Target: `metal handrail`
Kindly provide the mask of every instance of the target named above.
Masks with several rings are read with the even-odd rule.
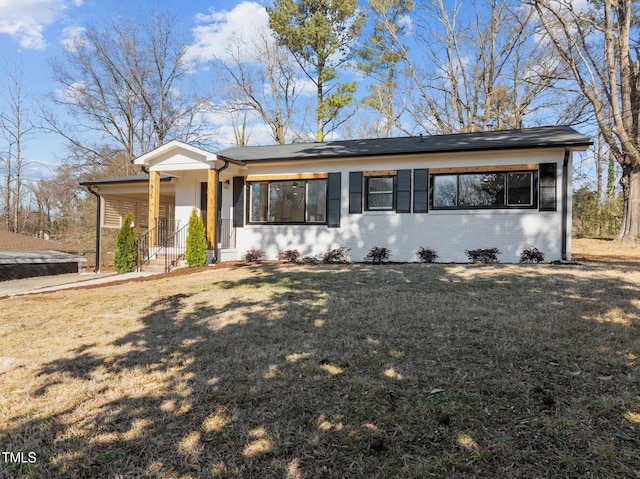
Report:
[[[157,234],[159,229],[156,225],[156,227],[138,236],[136,243],[137,245],[137,271],[141,271],[143,265],[148,264],[151,259],[150,248],[149,243],[149,239],[152,235],[157,236]]]
[[[172,236],[166,235],[167,242],[164,246],[163,245],[165,258],[165,272],[169,272],[172,266],[174,266],[181,258],[185,257],[186,250],[187,224],[177,231]]]
[[[153,257],[164,255],[165,262],[164,269],[166,273],[185,255],[186,243],[187,225],[176,231],[175,228],[176,223],[165,218],[158,218],[156,227],[140,235],[137,240],[138,260],[137,268],[140,272],[144,264],[148,264]],[[151,254],[150,238],[155,238],[155,251]]]

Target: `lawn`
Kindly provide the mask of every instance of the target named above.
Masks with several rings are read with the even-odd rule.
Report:
[[[640,478],[640,269],[636,257],[616,254],[614,263],[602,263],[592,250],[579,265],[336,265],[300,266],[265,264],[158,277],[151,280],[0,300],[0,451],[0,477],[223,478],[413,478],[436,477],[467,478]]]

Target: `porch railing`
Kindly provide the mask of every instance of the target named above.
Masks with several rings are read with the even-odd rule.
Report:
[[[235,248],[236,244],[236,231],[233,225],[233,219],[220,219],[220,237],[218,242],[221,249],[230,249]]]
[[[151,253],[150,245],[152,237],[157,237],[158,227],[156,227],[138,236],[137,241],[137,271],[141,271],[143,265],[148,264],[152,258],[156,253]]]
[[[174,266],[181,259],[185,257],[187,232],[188,225],[186,225],[175,232],[173,236],[167,237],[166,245],[164,246],[165,272],[169,272],[172,266]]]
[[[149,264],[152,259],[164,257],[164,269],[167,273],[185,254],[186,247],[187,225],[177,230],[177,221],[166,218],[158,218],[156,227],[140,235],[137,240],[138,260],[138,271],[141,271],[144,264]]]

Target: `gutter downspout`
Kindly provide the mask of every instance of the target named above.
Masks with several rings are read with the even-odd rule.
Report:
[[[215,242],[213,263],[215,264],[219,263],[220,259],[220,254],[219,247],[220,241],[219,241],[221,229],[220,227],[220,223],[218,219],[218,214],[219,208],[218,204],[221,204],[222,198],[218,198],[215,209],[214,213],[215,229]],[[219,174],[227,169],[229,165],[229,161],[225,159],[223,164],[220,168],[216,169],[216,178],[219,183],[220,180]],[[217,184],[215,187],[217,191]]]
[[[87,185],[86,190],[95,196],[97,200],[96,215],[96,235],[95,252],[96,250],[94,273],[99,274],[100,272],[100,260],[101,238],[101,197],[98,193],[94,191],[91,185]]]
[[[561,257],[562,261],[568,261],[567,242],[567,236],[568,230],[567,226],[568,218],[568,186],[569,182],[568,175],[568,164],[571,153],[571,147],[565,146],[564,156],[562,170],[562,220],[561,233],[562,237],[561,250]]]

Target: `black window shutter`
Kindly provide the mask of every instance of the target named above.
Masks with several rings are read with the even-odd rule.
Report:
[[[421,213],[428,212],[428,193],[429,173],[429,169],[414,169],[414,192],[413,209],[414,213]]]
[[[539,187],[540,191],[539,198],[539,211],[556,211],[557,207],[557,200],[556,173],[557,167],[556,163],[544,163],[539,165]]]
[[[233,177],[233,227],[242,227],[244,224],[244,177],[240,176],[238,177]]]
[[[341,192],[341,173],[329,173],[328,176],[327,188],[328,208],[328,227],[340,227]]]
[[[398,170],[396,177],[397,185],[396,208],[396,212],[401,213],[411,213],[411,170]]]
[[[349,214],[358,214],[362,213],[362,197],[363,183],[362,178],[363,176],[362,172],[349,172]]]

